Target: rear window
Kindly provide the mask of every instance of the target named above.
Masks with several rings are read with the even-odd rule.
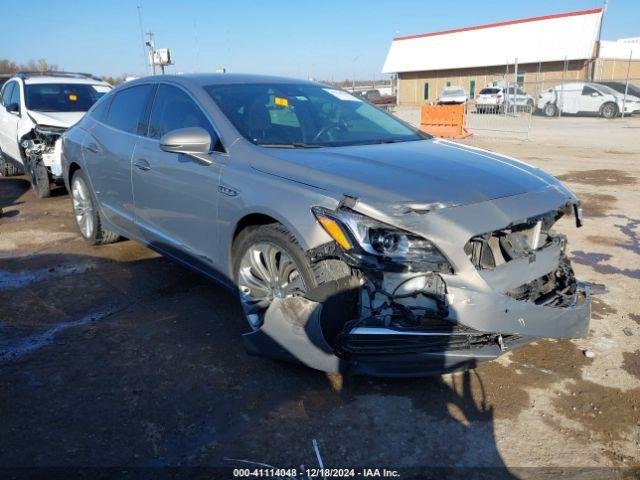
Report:
[[[480,91],[480,94],[495,94],[499,93],[500,89],[496,88],[485,88]]]
[[[62,83],[48,84],[44,83],[42,84],[29,84],[25,86],[25,101],[27,109],[36,111],[69,112],[83,112],[88,110],[110,88],[102,85],[76,84],[60,84]]]

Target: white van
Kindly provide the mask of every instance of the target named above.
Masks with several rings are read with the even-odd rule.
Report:
[[[619,116],[624,109],[625,115],[640,111],[640,98],[628,95],[624,101],[624,96],[605,85],[583,82],[574,82],[556,86],[543,92],[539,95],[537,107],[548,117],[558,116],[559,112],[570,114],[586,113],[599,115],[605,118],[613,118]]]

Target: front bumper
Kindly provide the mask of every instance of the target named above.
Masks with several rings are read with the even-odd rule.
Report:
[[[590,309],[589,291],[583,286],[578,287],[573,305],[560,308],[545,307],[499,295],[490,294],[464,312],[457,306],[460,322],[441,320],[426,328],[401,331],[380,327],[350,327],[336,336],[336,326],[344,324],[344,320],[338,312],[348,312],[356,302],[358,283],[348,279],[330,295],[323,295],[322,303],[313,291],[306,297],[275,299],[268,310],[261,328],[244,335],[244,343],[249,353],[301,364],[322,371],[379,376],[420,377],[473,368],[481,362],[495,359],[504,353],[542,337],[581,337],[588,332]],[[484,331],[471,328],[461,322],[477,324],[490,324],[498,326],[494,331]],[[498,302],[496,297],[506,297]],[[463,300],[461,304],[470,305]]]

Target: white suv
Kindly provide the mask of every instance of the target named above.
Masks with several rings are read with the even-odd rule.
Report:
[[[535,103],[533,97],[525,92],[520,86],[514,88],[513,84],[508,86],[496,85],[484,87],[476,97],[476,111],[479,113],[499,113],[508,112],[513,110],[522,111],[532,111]]]
[[[563,85],[559,85],[544,91],[539,96],[537,107],[547,116],[552,117],[557,116],[561,110],[563,114],[596,114],[606,118],[613,118],[619,116],[624,109],[625,114],[631,114],[640,110],[640,98],[630,95],[625,98],[622,94],[605,85],[583,82],[571,82]]]
[[[7,176],[28,172],[37,198],[49,197],[51,183],[62,184],[60,137],[66,130],[82,118],[85,112],[103,95],[112,88],[109,84],[88,74],[46,72],[48,73],[19,73],[4,84],[0,93],[0,174]]]

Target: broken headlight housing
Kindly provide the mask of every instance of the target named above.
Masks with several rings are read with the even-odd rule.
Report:
[[[334,211],[319,207],[313,207],[313,214],[325,230],[342,248],[346,253],[361,257],[372,257],[380,263],[400,265],[414,271],[430,271],[444,273],[453,273],[453,269],[447,259],[433,243],[422,237],[376,220],[346,208]]]

